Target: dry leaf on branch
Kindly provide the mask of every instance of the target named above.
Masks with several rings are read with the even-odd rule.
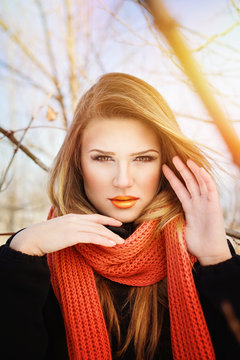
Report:
[[[55,111],[51,106],[48,106],[47,112],[46,116],[48,121],[54,121],[57,117],[58,113],[56,112]]]

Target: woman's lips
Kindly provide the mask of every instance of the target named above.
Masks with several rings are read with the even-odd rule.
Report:
[[[139,198],[131,196],[117,196],[115,197],[110,199],[110,200],[114,206],[121,209],[125,209],[133,207],[136,203]]]

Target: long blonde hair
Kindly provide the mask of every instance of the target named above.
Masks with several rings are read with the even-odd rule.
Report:
[[[185,162],[189,157],[198,164],[208,170],[210,169],[209,163],[201,150],[196,146],[194,142],[183,135],[170,108],[158,91],[142,80],[133,76],[121,73],[109,73],[104,75],[83,95],[78,104],[71,125],[64,142],[57,156],[50,175],[49,184],[49,197],[58,216],[72,212],[82,214],[89,214],[98,212],[89,202],[84,191],[80,159],[82,133],[91,119],[111,118],[118,117],[136,119],[143,122],[152,128],[158,136],[160,141],[162,162],[167,164],[181,180],[180,174],[176,170],[172,163],[173,156],[177,155]],[[166,287],[165,282],[145,287],[133,287],[129,294],[129,304],[133,304],[131,320],[129,326],[127,339],[118,353],[122,355],[133,339],[137,359],[151,359],[154,355],[160,336],[166,302]],[[136,225],[150,219],[157,219],[159,232],[172,218],[181,215],[183,218],[183,210],[180,202],[166,179],[162,173],[160,181],[158,194],[136,221]],[[117,313],[114,307],[111,294],[107,282],[102,278],[96,275],[96,282],[102,307],[107,319],[109,334],[115,330],[120,343],[121,337]],[[152,315],[160,313],[160,318]]]

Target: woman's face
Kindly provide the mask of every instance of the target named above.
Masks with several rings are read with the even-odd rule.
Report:
[[[89,200],[100,213],[107,216],[112,217],[122,222],[131,222],[138,218],[144,208],[152,201],[158,190],[161,171],[161,158],[159,141],[157,136],[152,129],[140,121],[133,119],[113,118],[109,119],[93,119],[87,126],[83,134],[81,152],[81,163],[85,192]]]

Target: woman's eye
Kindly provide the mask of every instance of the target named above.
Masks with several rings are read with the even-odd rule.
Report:
[[[111,161],[112,159],[112,157],[105,155],[99,155],[97,156],[96,156],[92,159],[100,162]]]
[[[142,162],[149,162],[155,159],[151,156],[139,156],[134,160]]]

